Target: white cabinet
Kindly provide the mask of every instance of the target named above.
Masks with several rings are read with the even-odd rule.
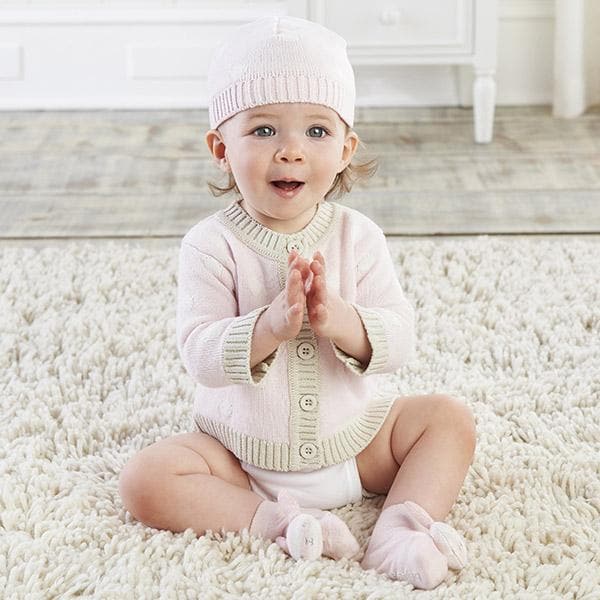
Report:
[[[406,65],[472,65],[475,74],[474,95],[475,137],[478,142],[491,141],[495,98],[496,29],[497,0],[202,0],[149,0],[145,3],[116,0],[72,0],[73,6],[50,8],[43,0],[33,0],[23,9],[20,2],[13,0],[0,7],[0,109],[161,108],[196,108],[207,105],[206,76],[210,55],[222,38],[235,27],[264,15],[290,15],[308,18],[339,32],[347,41],[352,64],[378,66],[389,64]],[[386,105],[393,105],[396,97],[385,96]]]
[[[349,2],[345,0],[309,0],[309,17],[336,31],[347,40],[350,59],[354,65],[378,65],[385,64],[408,65],[472,65],[474,72],[473,95],[475,141],[482,143],[490,142],[493,134],[493,122],[496,92],[495,75],[497,48],[497,0],[371,0],[367,2]]]
[[[408,0],[391,2],[384,0],[374,0],[349,4],[341,0],[327,0],[327,2],[314,3],[319,19],[329,27],[334,28],[348,41],[355,56],[362,59],[371,55],[388,60],[392,60],[407,56],[438,55],[443,46],[443,54],[470,53],[472,29],[470,25],[472,14],[472,3],[459,0]]]

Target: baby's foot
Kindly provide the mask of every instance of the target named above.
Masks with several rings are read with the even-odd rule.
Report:
[[[366,569],[374,569],[392,578],[407,581],[417,588],[424,589],[433,589],[443,581],[447,574],[449,568],[462,568],[466,562],[466,549],[459,534],[451,527],[442,523],[435,523],[423,508],[412,502],[387,507],[381,514],[377,522],[361,565]]]
[[[316,517],[320,522],[323,534],[323,555],[330,557],[336,560],[343,558],[353,558],[357,556],[360,550],[360,546],[344,521],[329,511],[324,511],[316,509],[302,509],[303,511]]]
[[[424,509],[414,502],[406,501],[405,505],[415,518],[429,533],[437,547],[446,557],[448,561],[448,568],[456,570],[461,570],[467,563],[467,553],[466,546],[462,537],[456,530],[446,523],[440,522],[435,522]]]
[[[323,549],[323,543],[321,526],[319,522],[314,516],[307,514],[302,514],[298,503],[286,490],[280,490],[277,502],[264,501],[259,505],[249,528],[250,534],[273,540],[296,560],[301,559],[310,560],[321,556]]]
[[[318,558],[322,555],[323,549],[323,535],[320,523],[314,516],[301,513],[292,519],[285,530],[285,537],[281,536],[277,537],[276,543],[295,560],[313,560]]]
[[[322,554],[337,560],[343,558],[351,558],[357,555],[360,550],[359,544],[343,520],[332,513],[316,509],[306,509],[299,507],[295,499],[285,490],[281,490],[278,495],[278,502],[285,506],[292,507],[301,512],[288,526],[284,536],[277,537],[276,542],[283,550],[294,557],[300,553],[304,557],[309,555],[314,558],[316,550],[320,548],[318,556]],[[319,532],[316,531],[315,523],[319,524]],[[319,537],[321,541],[321,546],[318,542]]]

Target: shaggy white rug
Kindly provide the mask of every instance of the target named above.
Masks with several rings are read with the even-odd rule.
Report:
[[[174,335],[177,247],[150,250],[119,244],[73,244],[66,249],[1,249],[0,282],[0,450],[1,470],[0,595],[8,599],[87,598],[141,599],[146,598],[377,599],[410,597],[437,598],[600,598],[600,369],[600,244],[590,240],[509,240],[484,237],[440,242],[389,240],[402,285],[418,310],[419,358],[389,378],[389,387],[401,394],[444,392],[461,397],[475,410],[478,432],[477,456],[448,521],[466,535],[471,563],[432,592],[416,592],[410,586],[361,569],[357,562],[325,560],[295,563],[275,545],[245,533],[196,537],[192,530],[177,534],[151,529],[134,520],[122,507],[117,486],[120,469],[135,452],[161,438],[193,429],[190,408],[193,385],[178,359]],[[336,510],[365,547],[384,497],[380,497]]]

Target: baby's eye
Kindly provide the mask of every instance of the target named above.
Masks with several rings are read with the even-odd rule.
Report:
[[[261,133],[257,133],[257,132],[272,131],[274,130],[271,127],[267,126],[261,126],[256,129],[255,129],[253,133],[259,137],[269,137],[270,134],[268,132],[265,136]]]
[[[309,136],[312,137],[320,138],[324,137],[328,134],[327,130],[323,127],[318,126],[314,126],[310,128],[309,127],[309,132],[317,130],[315,131],[319,132],[321,132],[316,134],[318,135],[312,135],[309,133]]]

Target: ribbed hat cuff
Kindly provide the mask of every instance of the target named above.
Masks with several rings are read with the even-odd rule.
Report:
[[[354,108],[352,99],[343,100],[344,94],[338,82],[323,78],[317,78],[313,76],[299,74],[285,74],[287,75],[261,77],[253,79],[238,81],[213,97],[209,107],[210,128],[215,128],[230,117],[237,113],[252,107],[269,104],[291,102],[310,103],[323,105],[335,110],[349,126],[353,127]]]

